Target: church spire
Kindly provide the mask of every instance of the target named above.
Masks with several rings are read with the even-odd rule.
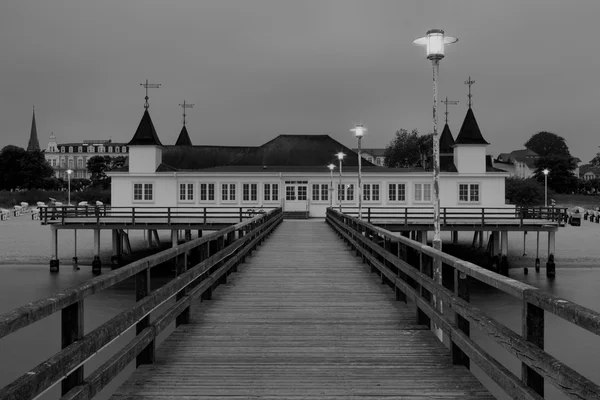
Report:
[[[35,105],[33,108],[33,114],[30,134],[29,143],[28,141],[27,151],[39,151],[40,149],[38,137],[37,132],[35,116]]]

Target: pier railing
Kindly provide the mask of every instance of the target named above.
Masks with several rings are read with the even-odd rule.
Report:
[[[120,223],[130,225],[154,223],[175,224],[187,223],[191,224],[230,223],[244,220],[277,208],[277,207],[200,207],[195,206],[185,207],[113,207],[105,205],[97,206],[68,206],[44,207],[40,208],[40,218],[42,224],[55,223],[84,223],[93,224]]]
[[[567,220],[567,208],[548,207],[440,207],[440,222],[442,226],[451,225],[459,223],[473,225],[492,225],[503,221],[512,220],[521,226],[526,219],[544,220],[556,222],[562,224]],[[362,207],[362,218],[368,222],[377,222],[396,223],[406,225],[427,225],[433,223],[433,207],[402,207]],[[347,215],[358,217],[359,211],[358,207],[343,207],[342,212]]]
[[[383,283],[387,284],[396,292],[396,300],[410,300],[416,304],[416,319],[419,324],[429,325],[439,337],[449,344],[453,363],[470,367],[471,360],[512,398],[525,399],[539,399],[544,397],[544,381],[549,382],[569,397],[575,399],[600,399],[600,386],[575,371],[544,350],[544,312],[550,313],[596,335],[600,335],[600,313],[555,296],[531,286],[487,270],[381,228],[328,208],[326,221],[363,260],[371,266],[371,271],[379,274]],[[469,281],[479,281],[509,294],[522,302],[522,335],[516,333],[469,303]],[[470,325],[475,326],[520,360],[522,367],[520,378],[514,374],[470,338]],[[451,309],[452,313],[444,312],[445,307]],[[451,319],[446,318],[448,314],[454,314]]]
[[[126,266],[90,280],[82,284],[0,315],[0,339],[55,313],[61,313],[62,350],[0,390],[0,400],[18,400],[31,399],[61,381],[63,400],[90,399],[102,389],[132,361],[136,359],[136,366],[153,363],[157,336],[174,321],[177,325],[189,323],[191,302],[199,297],[210,301],[213,289],[219,284],[226,282],[229,273],[237,271],[237,267],[276,227],[282,220],[282,209],[275,209],[219,231],[134,262]],[[136,303],[107,322],[84,335],[83,303],[87,297],[132,277],[135,278]],[[135,325],[136,337],[110,359],[84,379],[83,368],[86,361],[123,333]],[[152,291],[150,287],[150,268],[168,262],[175,264],[177,276],[160,288]],[[150,313],[172,298],[176,301],[150,322]]]

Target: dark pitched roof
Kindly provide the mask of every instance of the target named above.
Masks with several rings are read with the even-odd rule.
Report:
[[[225,165],[241,157],[255,147],[235,146],[176,146],[165,146],[162,158],[163,163],[178,170],[196,170]]]
[[[455,145],[462,144],[483,144],[487,145],[489,144],[483,137],[477,123],[471,108],[469,108],[466,115],[461,128],[455,142]]]
[[[507,172],[507,171],[497,168],[493,166],[493,160],[491,155],[486,155],[486,172]]]
[[[134,145],[148,145],[163,146],[159,139],[148,111],[147,108],[144,113],[136,131],[133,137],[127,145],[129,146]]]
[[[188,133],[187,129],[185,125],[183,125],[182,129],[176,142],[175,145],[182,146],[191,146],[192,144],[191,140]]]
[[[447,123],[446,123],[440,136],[439,143],[439,147],[440,153],[452,153],[453,151],[452,147],[455,143],[454,139],[452,135],[449,127]]]
[[[582,176],[586,174],[587,172],[591,172],[597,176],[600,176],[600,167],[593,166],[590,164],[586,164],[579,167],[579,175]]]
[[[27,151],[33,151],[40,150],[39,142],[37,132],[35,116],[35,110],[33,113],[30,135],[30,136],[27,148]]]
[[[516,161],[525,163],[529,168],[535,168],[535,163],[538,158],[539,160],[539,155],[532,150],[528,149],[524,149],[522,150],[517,150],[510,153],[509,158],[510,162]]]
[[[328,135],[279,135],[274,139],[257,148],[251,150],[245,155],[230,163],[230,165],[291,166],[308,166],[323,167],[334,161],[337,166],[337,158],[333,155],[340,151],[344,152],[346,156],[343,161],[343,166],[358,166],[358,155],[353,151],[335,140]],[[375,165],[363,158],[362,166],[373,166]]]

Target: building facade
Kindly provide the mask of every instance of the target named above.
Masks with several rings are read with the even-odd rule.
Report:
[[[385,166],[385,148],[369,148],[365,149],[361,149],[361,156],[366,160],[376,165],[381,166]],[[357,152],[358,150],[357,148],[353,148],[352,151]]]
[[[327,135],[280,135],[259,147],[197,146],[186,140],[186,145],[162,145],[147,109],[130,143],[128,164],[122,169],[107,173],[112,177],[112,206],[224,207],[229,206],[252,208],[280,206],[286,211],[306,211],[311,217],[323,217],[328,206],[358,207],[358,155]],[[440,190],[441,207],[511,207],[505,205],[504,182],[509,173],[494,168],[486,154],[487,143],[481,134],[473,113],[470,107],[455,142],[448,128],[446,143],[450,143],[441,158]],[[422,168],[383,168],[365,160],[362,164],[362,207],[429,207],[433,205],[432,173]],[[333,156],[340,150],[348,155],[342,162],[341,185],[337,159]],[[333,173],[326,167],[330,162],[337,166]]]
[[[81,142],[63,143],[57,143],[56,137],[52,132],[45,153],[45,157],[47,161],[53,169],[57,178],[68,179],[66,170],[72,170],[71,179],[84,178],[89,179],[90,175],[87,169],[87,161],[94,156],[108,156],[115,157],[120,156],[129,157],[129,150],[126,143],[116,143],[109,140],[85,140]]]
[[[509,172],[511,176],[513,176],[525,179],[532,177],[534,175],[536,168],[536,162],[539,158],[538,154],[532,150],[528,149],[524,149],[522,150],[516,150],[509,153],[501,153],[494,161],[493,166],[499,169]]]

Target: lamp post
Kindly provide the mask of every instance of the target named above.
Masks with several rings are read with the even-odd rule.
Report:
[[[547,197],[547,185],[548,175],[550,171],[547,168],[542,171],[545,177],[545,207],[548,207]]]
[[[351,129],[355,134],[358,140],[358,197],[359,209],[358,214],[358,218],[362,220],[362,198],[361,171],[361,140],[365,133],[367,129],[361,124],[357,124],[354,129]]]
[[[70,179],[71,175],[73,172],[73,170],[69,169],[65,171],[67,172],[68,178],[68,204],[70,207]]]
[[[328,166],[328,167],[330,171],[330,207],[334,206],[333,205],[333,194],[334,190],[333,185],[333,171],[335,167],[336,166],[332,163],[331,162]]]
[[[343,193],[342,192],[344,189],[342,185],[342,161],[345,156],[344,152],[339,151],[336,155],[339,161],[339,181],[338,194],[339,212],[342,213],[342,197]]]
[[[440,204],[439,181],[440,164],[439,153],[438,115],[437,116],[438,94],[438,88],[437,90],[439,71],[439,62],[444,56],[444,45],[455,43],[458,39],[444,35],[444,31],[439,29],[434,29],[427,31],[426,36],[413,41],[414,44],[426,46],[426,55],[427,59],[431,60],[433,69],[433,183],[434,205],[434,230],[433,247],[441,251],[440,222]]]

